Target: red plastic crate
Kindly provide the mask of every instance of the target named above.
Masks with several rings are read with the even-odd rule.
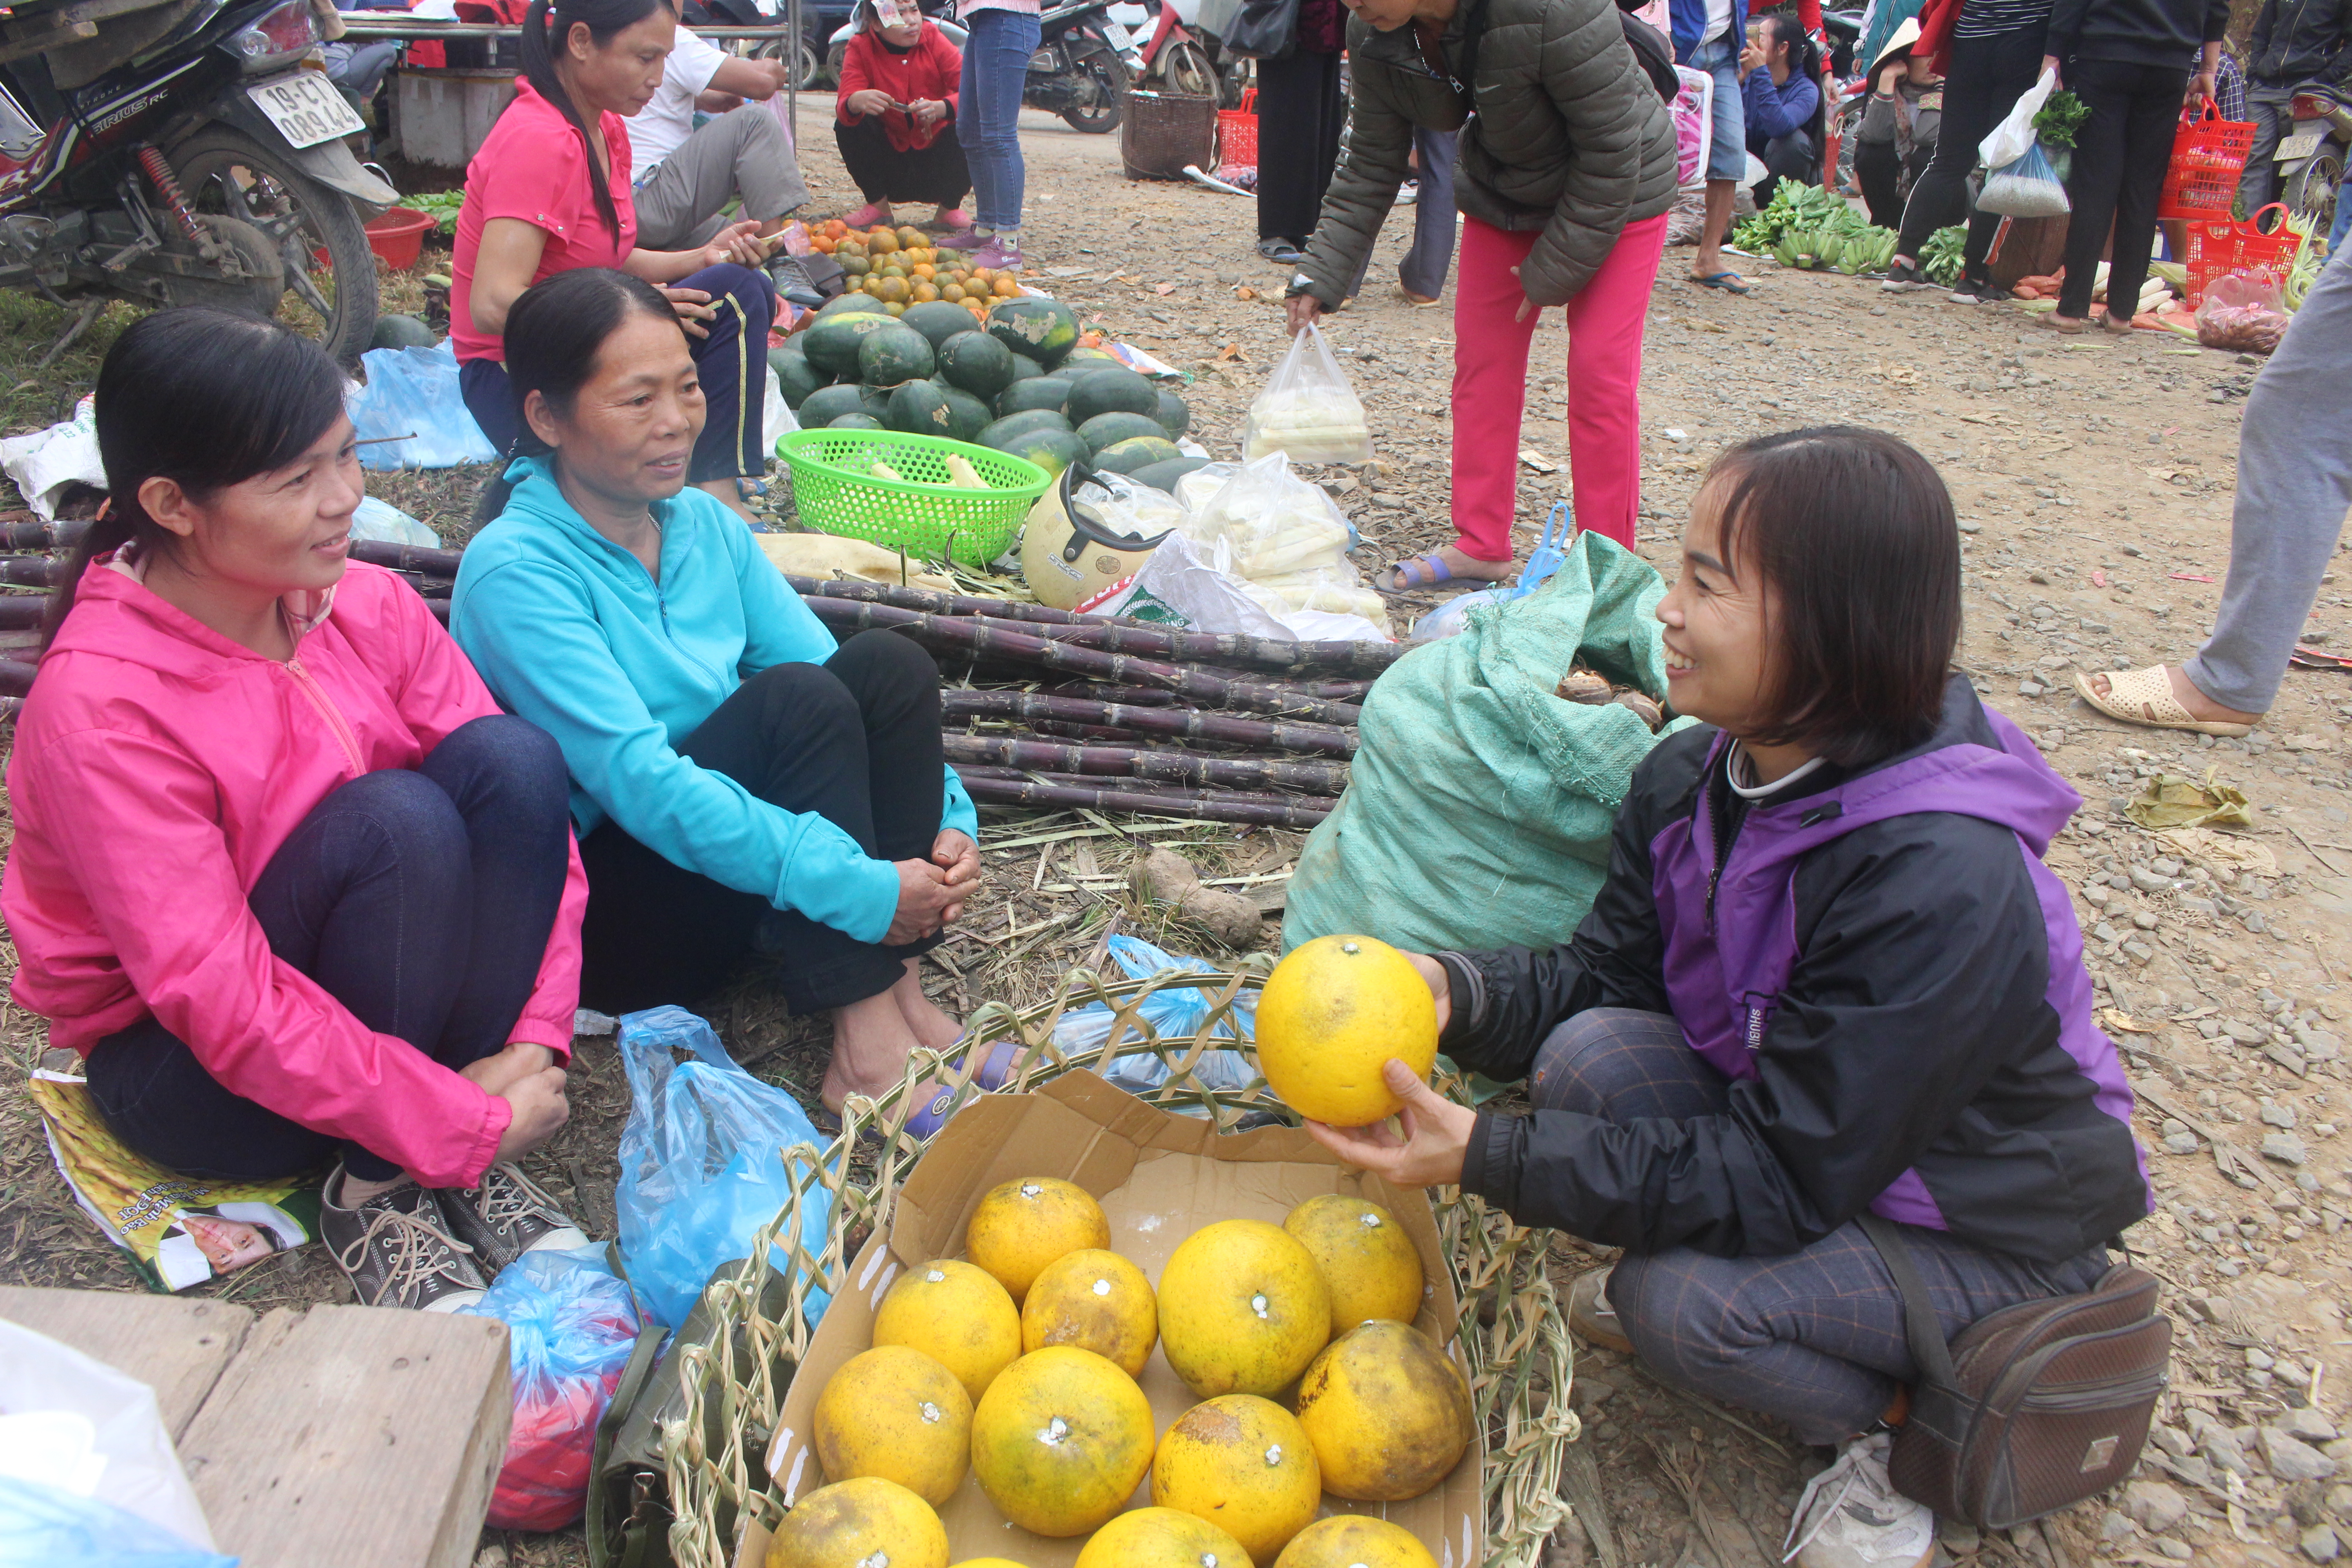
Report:
[[[2251,148],[2255,128],[2252,122],[2224,121],[2209,100],[2199,110],[2184,110],[2161,191],[2158,216],[2162,218],[2228,218]]]
[[[1255,88],[1244,90],[1239,109],[1219,110],[1217,118],[1218,145],[1217,161],[1220,167],[1235,166],[1255,167],[1258,160],[1257,137],[1257,118],[1255,111]]]
[[[2241,222],[2226,218],[2190,222],[2186,228],[2187,302],[2192,310],[2199,305],[2210,284],[2224,275],[2263,273],[2275,281],[2284,279],[2299,249],[2302,238],[2286,225],[2287,207],[2275,202],[2257,212],[2251,220]],[[2261,226],[2267,216],[2277,213],[2277,227],[2267,231]]]

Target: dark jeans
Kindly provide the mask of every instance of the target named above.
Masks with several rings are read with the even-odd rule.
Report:
[[[2110,261],[2107,299],[2125,302],[2121,320],[2132,315],[2147,275],[2155,236],[2158,201],[2182,108],[2188,69],[2087,58],[2074,62],[2066,84],[2091,110],[2078,132],[2068,189],[2073,206],[2064,255],[2065,274],[2057,313],[2076,319],[2088,316],[2098,259],[2105,249]]]
[[[733,780],[757,797],[788,811],[818,814],[850,834],[869,857],[891,862],[929,858],[942,815],[944,782],[937,667],[929,652],[893,632],[869,629],[852,637],[822,666],[799,661],[773,666],[747,679],[677,748],[679,755]],[[717,988],[746,952],[772,909],[769,901],[677,865],[608,821],[581,846],[591,890],[583,930],[583,1005],[614,1014],[692,1001]],[[789,1009],[800,1015],[825,1011],[881,994],[904,976],[904,961],[938,944],[937,935],[898,947],[862,942],[795,911],[784,910],[761,942],[778,954],[780,985]]]
[[[2047,26],[2039,24],[1990,37],[1953,39],[1944,93],[1943,111],[1935,156],[1913,189],[1906,204],[1895,251],[1914,260],[1931,234],[1969,216],[1968,180],[1979,162],[1979,145],[2039,78]],[[1970,216],[1963,269],[1972,280],[1985,278],[1985,258],[2000,223],[2000,215],[1978,212]]]
[[[689,482],[764,474],[769,455],[762,434],[765,355],[776,302],[775,287],[764,273],[730,262],[678,279],[674,287],[707,291],[717,316],[699,322],[709,335],[687,340],[706,401],[706,421],[689,464]],[[461,364],[460,388],[466,405],[494,449],[503,457],[511,451],[521,426],[511,384],[502,362],[479,358]]]
[[[1284,239],[1303,247],[1316,228],[1323,199],[1336,166],[1346,114],[1340,86],[1341,56],[1310,51],[1301,47],[1282,58],[1258,60],[1259,151],[1257,204],[1259,239]]]
[[[959,205],[972,188],[971,175],[955,125],[944,126],[928,147],[900,151],[891,143],[879,116],[863,118],[854,126],[835,122],[836,143],[845,169],[866,202],[916,202],[950,208]]]
[[[381,770],[343,784],[317,805],[268,861],[248,899],[274,954],[322,986],[371,1031],[395,1037],[453,1069],[499,1051],[531,994],[569,871],[568,776],[560,750],[549,735],[521,719],[502,715],[474,720],[443,739],[416,771]],[[183,1174],[262,1181],[313,1169],[334,1157],[340,1142],[234,1093],[209,1074],[190,1047],[151,1017],[98,1043],[85,1062],[92,1099],[110,1127],[131,1150]],[[397,1175],[395,1163],[357,1146],[341,1146],[349,1171],[365,1182]]]
[[[1850,1222],[1808,1247],[1787,1256],[1723,1258],[1684,1248],[1623,1256],[1611,1273],[1608,1294],[1624,1331],[1647,1366],[1670,1384],[1784,1419],[1807,1444],[1829,1445],[1869,1428],[1917,1372],[1906,1344],[1900,1295],[1871,1242]],[[1557,1027],[1538,1050],[1528,1089],[1538,1108],[1591,1114],[1618,1124],[1646,1119],[1683,1120],[1722,1113],[1728,1104],[1728,1082],[1685,1044],[1679,1025],[1669,1016],[1626,1009],[1594,1009]],[[1906,1237],[1948,1337],[2007,1305],[2092,1289],[2107,1267],[2104,1247],[2053,1268],[1981,1248],[1937,1231],[1906,1226]]]
[[[1769,204],[1780,181],[1787,178],[1803,185],[1819,183],[1820,155],[1810,132],[1801,129],[1778,137],[1766,138],[1751,133],[1748,139],[1749,151],[1757,155],[1767,168],[1767,177],[1756,184],[1751,193],[1759,207]]]

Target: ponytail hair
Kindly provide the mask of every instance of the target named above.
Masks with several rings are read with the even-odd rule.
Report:
[[[1822,52],[1818,44],[1807,33],[1802,24],[1794,16],[1783,12],[1777,12],[1764,18],[1764,25],[1771,28],[1776,40],[1789,46],[1790,73],[1819,83],[1822,71]]]
[[[633,315],[643,314],[677,325],[678,319],[671,302],[649,282],[615,269],[591,268],[559,272],[525,290],[509,309],[502,338],[517,436],[500,459],[500,470],[484,489],[474,517],[478,528],[499,517],[513,489],[503,470],[516,458],[547,456],[552,449],[531,429],[525,411],[529,395],[534,390],[559,416],[569,416],[578,394],[593,375],[604,343]]]
[[[587,141],[591,133],[582,111],[572,101],[555,70],[556,54],[574,24],[587,26],[593,44],[602,48],[614,35],[663,8],[679,14],[674,0],[530,0],[518,42],[522,74],[538,95],[554,106]],[[619,238],[620,222],[607,177],[595,177],[593,157],[589,158],[593,197],[601,220],[616,244]]]
[[[144,513],[138,492],[149,478],[168,478],[196,500],[290,463],[317,442],[343,413],[342,374],[320,344],[271,321],[212,307],[195,306],[162,310],[133,322],[115,340],[102,362],[94,393],[94,424],[110,496],[105,510],[76,544],[45,616],[42,647],[46,653],[72,606],[79,579],[92,561],[131,542],[143,549],[173,549],[177,538]]]

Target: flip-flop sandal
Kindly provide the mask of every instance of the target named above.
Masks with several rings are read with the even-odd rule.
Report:
[[[1706,276],[1691,275],[1689,281],[1702,287],[1720,289],[1740,295],[1746,295],[1751,291],[1750,286],[1736,272],[1727,270]]]
[[[1435,585],[1454,579],[1455,575],[1438,552],[1433,552],[1396,563],[1386,569],[1391,580],[1385,584],[1375,581],[1374,587],[1381,593],[1400,593]]]
[[[936,1090],[928,1102],[908,1117],[904,1131],[919,1141],[926,1141],[936,1133],[950,1117],[955,1091],[952,1087],[942,1087]],[[1013,1064],[1018,1053],[1018,1041],[1007,1039],[993,1045],[972,1076],[972,1083],[985,1092],[1001,1089],[1011,1076]]]
[[[2103,697],[2094,689],[2091,677],[2078,670],[2073,676],[2074,688],[2084,702],[2107,716],[2132,724],[2231,738],[2249,735],[2253,726],[2245,723],[2200,721],[2174,698],[2165,666],[2159,665],[2141,671],[2104,671],[2110,690]]]

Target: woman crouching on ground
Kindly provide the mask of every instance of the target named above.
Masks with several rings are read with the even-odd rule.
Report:
[[[466,550],[454,596],[452,628],[503,703],[555,735],[569,767],[590,892],[583,929],[587,1005],[614,1012],[694,1000],[718,986],[753,945],[775,956],[784,997],[793,1013],[832,1012],[835,1045],[821,1096],[829,1109],[898,1083],[916,1046],[951,1046],[961,1028],[921,994],[916,966],[979,883],[976,811],[942,759],[937,669],[929,653],[896,633],[866,631],[840,647],[766,558],[745,524],[685,479],[706,405],[686,338],[663,296],[631,276],[596,268],[557,275],[516,300],[505,342],[524,451],[483,502],[497,517]]]
[[[20,958],[14,999],[51,1020],[53,1041],[81,1052],[94,1105],[129,1149],[175,1172],[239,1181],[292,1176],[339,1159],[323,1190],[321,1237],[364,1304],[447,1310],[472,1300],[503,1265],[535,1245],[583,1246],[585,1237],[510,1163],[562,1125],[586,889],[566,820],[563,761],[550,736],[499,709],[418,595],[392,572],[348,562],[348,527],[363,493],[339,370],[318,346],[268,321],[187,308],[138,321],[109,350],[96,385],[96,428],[111,497],[57,591],[40,676],[19,717],[7,781],[16,832],[0,897]]]
[[[1570,1321],[1589,1340],[1635,1352],[1666,1382],[1786,1420],[1802,1440],[1843,1451],[1801,1503],[1791,1536],[1802,1568],[1908,1568],[1934,1552],[1933,1516],[1891,1489],[1883,1416],[1915,1373],[1897,1288],[1855,1217],[1867,1210],[1898,1225],[1949,1336],[2005,1305],[2092,1289],[2107,1268],[2105,1242],[2147,1213],[2150,1202],[2116,1051],[2093,1023],[2093,994],[2067,893],[2039,856],[2081,802],[2025,737],[1950,669],[1960,622],[1958,537],[1948,492],[1923,457],[1889,435],[1834,427],[1759,437],[1725,455],[1695,500],[1679,581],[1659,605],[1674,709],[1706,721],[1664,740],[1643,763],[1617,821],[1608,880],[1574,938],[1555,949],[1415,957],[1437,997],[1444,1049],[1464,1067],[1528,1081],[1532,1115],[1487,1115],[1445,1102],[1391,1061],[1409,1136],[1315,1129],[1342,1156],[1410,1186],[1461,1183],[1517,1219],[1626,1249],[1612,1269],[1577,1281]]]

